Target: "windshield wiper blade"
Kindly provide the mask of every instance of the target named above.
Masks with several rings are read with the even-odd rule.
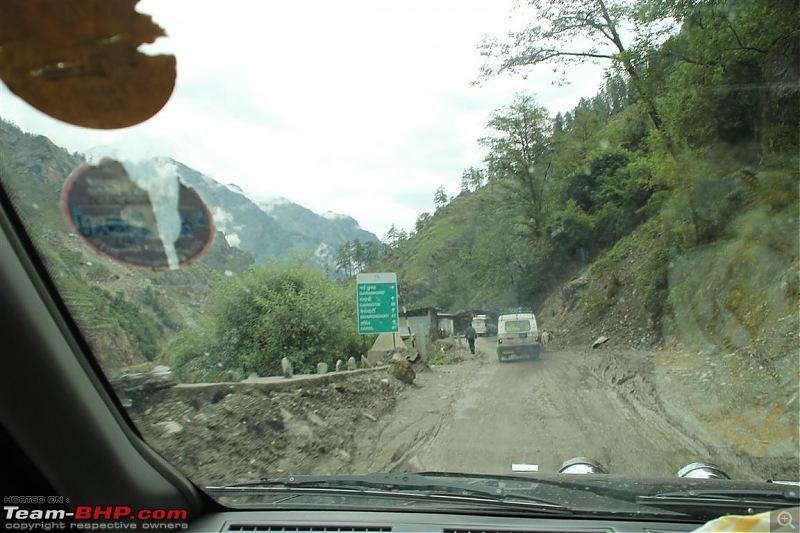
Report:
[[[713,489],[696,489],[659,493],[651,495],[641,495],[635,500],[639,503],[650,503],[662,505],[738,506],[772,506],[783,503],[787,505],[800,505],[800,493],[795,489],[780,490],[760,489],[727,489],[715,488]]]
[[[495,490],[478,488],[465,484],[439,480],[432,480],[418,474],[391,474],[378,473],[359,476],[292,476],[284,478],[267,479],[216,487],[206,487],[207,491],[215,494],[280,492],[288,490],[327,494],[387,496],[398,496],[480,503],[492,503],[519,506],[563,514],[573,512],[570,508],[559,503],[498,488]]]

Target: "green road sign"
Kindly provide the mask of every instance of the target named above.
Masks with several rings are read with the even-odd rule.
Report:
[[[360,334],[367,334],[393,332],[399,332],[396,273],[371,273],[369,274],[357,274],[357,292],[358,330]]]

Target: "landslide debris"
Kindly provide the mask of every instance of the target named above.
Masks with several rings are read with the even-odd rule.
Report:
[[[229,384],[181,385],[167,389],[154,390],[128,408],[131,418],[147,442],[166,459],[200,486],[220,485],[297,474],[324,475],[357,471],[359,466],[350,464],[360,441],[373,437],[377,420],[393,411],[398,393],[405,385],[389,377],[384,370],[351,372],[346,378],[331,380],[293,380],[290,388],[276,388],[266,383],[246,382]]]

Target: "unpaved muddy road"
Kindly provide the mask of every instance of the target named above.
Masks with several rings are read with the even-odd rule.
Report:
[[[536,464],[540,472],[556,472],[566,459],[582,455],[603,463],[612,474],[646,477],[674,476],[679,468],[695,460],[713,462],[737,479],[797,479],[800,475],[796,390],[752,387],[767,382],[760,376],[748,382],[714,359],[708,364],[695,355],[664,350],[635,350],[604,345],[597,350],[581,346],[553,346],[538,360],[500,363],[494,353],[494,338],[478,339],[478,353],[473,357],[459,340],[434,345],[431,361],[450,362],[427,369],[421,364],[413,385],[400,382],[381,368],[331,376],[296,379],[280,384],[281,378],[267,378],[250,382],[179,386],[161,390],[134,402],[130,414],[150,444],[200,485],[213,485],[298,474],[357,474],[375,472],[440,471],[510,475],[514,463]]]
[[[736,451],[704,444],[694,432],[690,422],[667,417],[655,385],[654,364],[656,352],[557,348],[548,350],[539,360],[501,363],[494,357],[494,339],[478,339],[478,355],[473,359],[453,366],[442,366],[418,376],[416,388],[408,388],[398,402],[394,416],[383,421],[376,441],[361,458],[369,463],[367,470],[422,470],[485,473],[511,473],[512,463],[537,464],[540,471],[554,472],[570,457],[585,456],[602,462],[612,473],[645,477],[673,476],[680,467],[693,461],[712,461],[738,477],[755,479],[792,472],[796,462],[789,457],[784,461],[742,461]]]

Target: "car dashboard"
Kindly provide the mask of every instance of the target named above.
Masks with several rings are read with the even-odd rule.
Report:
[[[689,532],[697,528],[700,524],[627,520],[542,518],[490,516],[478,516],[471,514],[376,512],[324,512],[284,511],[280,512],[246,511],[231,511],[204,516],[191,523],[187,531],[202,533],[239,531],[262,532],[373,532],[514,533],[531,532],[540,533],[650,533]]]

